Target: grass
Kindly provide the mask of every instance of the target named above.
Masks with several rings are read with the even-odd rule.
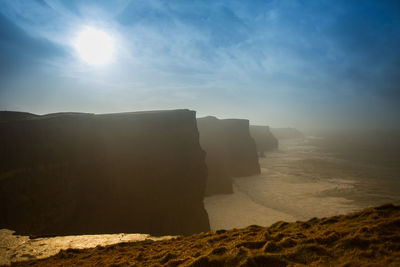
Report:
[[[357,213],[326,218],[314,218],[305,222],[298,221],[294,223],[278,222],[269,227],[264,227],[253,225],[243,229],[222,230],[186,236],[181,236],[171,240],[122,243],[105,247],[98,247],[91,249],[74,249],[64,250],[54,256],[40,260],[35,260],[13,263],[13,266],[71,266],[75,265],[86,266],[230,266],[377,266],[400,266],[400,207],[387,204],[373,208],[369,208]]]

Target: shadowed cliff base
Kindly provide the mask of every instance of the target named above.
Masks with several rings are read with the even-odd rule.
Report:
[[[76,249],[65,250],[54,256],[45,259],[14,263],[12,266],[69,266],[73,265],[88,266],[98,265],[139,266],[400,266],[400,207],[387,204],[382,206],[366,209],[360,212],[319,219],[315,218],[302,222],[288,223],[280,221],[267,228],[253,225],[243,229],[222,230],[161,241],[146,241],[131,243],[122,243],[115,245],[80,250]]]
[[[197,122],[200,138],[201,147],[206,151],[206,164],[208,169],[208,173],[206,191],[206,195],[225,194],[232,193],[232,177],[240,177],[259,174],[260,170],[255,143],[249,132],[249,121],[244,119],[219,119],[215,117],[210,116],[202,118],[198,118]]]
[[[204,208],[203,200],[206,178],[205,153],[200,147],[196,123],[195,112],[188,110],[160,111],[107,114],[60,113],[38,116],[16,113],[15,119],[10,119],[9,114],[4,113],[8,119],[0,122],[0,227],[14,230],[19,234],[38,236],[82,234],[117,233],[145,233],[155,235],[189,234],[210,230],[208,216]]]

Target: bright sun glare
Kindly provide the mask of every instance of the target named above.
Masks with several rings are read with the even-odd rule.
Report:
[[[114,51],[114,40],[110,35],[103,31],[91,27],[87,27],[80,32],[74,42],[74,46],[78,53],[81,58],[87,63],[91,65],[104,65],[110,62],[112,59]]]

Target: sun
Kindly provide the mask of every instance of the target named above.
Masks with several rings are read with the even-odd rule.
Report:
[[[101,30],[91,27],[86,27],[80,32],[74,41],[73,45],[81,58],[85,62],[90,65],[105,65],[111,62],[114,52],[114,42],[113,37]]]

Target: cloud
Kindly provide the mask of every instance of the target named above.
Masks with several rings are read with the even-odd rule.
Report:
[[[166,107],[180,106],[185,102],[204,112],[211,110],[220,112],[219,116],[233,116],[241,113],[263,124],[263,116],[271,119],[270,112],[278,113],[275,117],[280,119],[270,123],[287,125],[301,123],[329,124],[329,117],[338,122],[345,112],[350,122],[360,123],[360,114],[366,113],[364,125],[368,123],[371,106],[388,105],[388,111],[393,117],[393,110],[400,112],[399,74],[400,70],[400,4],[396,1],[358,1],[346,0],[330,1],[270,0],[244,1],[238,0],[156,1],[135,0],[103,1],[51,0],[29,1],[3,1],[0,28],[3,42],[0,55],[15,66],[6,69],[18,74],[18,68],[27,65],[41,66],[47,60],[67,54],[53,73],[54,77],[59,75],[68,80],[69,92],[79,92],[80,102],[94,106],[98,98],[80,92],[97,90],[99,96],[108,96],[101,101],[123,97],[114,108],[136,106],[153,108],[157,103]],[[106,72],[88,68],[68,56],[68,42],[74,32],[86,24],[92,24],[110,31],[118,40],[118,59]],[[107,95],[111,90],[115,97]],[[255,115],[254,106],[260,115]],[[68,94],[61,89],[60,94]]]
[[[42,38],[35,38],[29,35],[16,25],[0,13],[0,36],[2,37],[0,40],[0,75],[7,77],[8,74],[27,68],[36,68],[40,66],[40,62],[47,62],[53,58],[65,56],[66,52],[60,47]]]

